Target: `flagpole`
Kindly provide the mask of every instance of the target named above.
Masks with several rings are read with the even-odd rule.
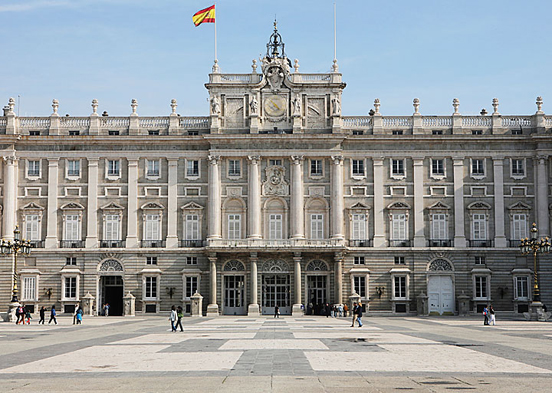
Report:
[[[336,17],[336,4],[334,1],[334,60],[338,59],[337,58],[337,36]]]
[[[215,9],[214,34],[214,57],[215,63],[218,59],[217,58],[217,30],[216,26],[217,26],[216,6],[216,2],[213,4],[215,5]]]

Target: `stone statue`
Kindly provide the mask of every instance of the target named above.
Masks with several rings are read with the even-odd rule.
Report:
[[[336,97],[332,98],[332,115],[339,116],[341,113],[341,108],[340,101],[338,96],[334,96]]]
[[[216,115],[220,114],[220,104],[219,100],[217,96],[213,96],[211,99],[211,108],[212,114]]]
[[[257,114],[258,108],[258,102],[255,96],[253,96],[252,101],[250,103],[251,114]]]
[[[293,101],[293,116],[300,116],[301,114],[301,103],[300,96],[298,95],[296,95]]]

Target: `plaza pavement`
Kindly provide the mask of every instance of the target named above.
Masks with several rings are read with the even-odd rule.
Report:
[[[365,317],[363,328],[350,328],[350,319],[312,316],[271,318],[228,317],[183,319],[185,331],[172,333],[166,316],[129,318],[107,317],[87,317],[82,325],[72,325],[72,318],[58,317],[59,325],[17,325],[0,322],[0,391],[55,392],[99,392],[114,391],[137,392],[343,392],[347,391],[366,392],[447,392],[464,390],[494,392],[552,392],[552,323],[499,319],[497,326],[483,326],[481,318],[449,317]]]

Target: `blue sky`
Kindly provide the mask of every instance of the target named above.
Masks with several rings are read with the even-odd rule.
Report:
[[[409,115],[413,112],[412,101],[416,96],[421,102],[420,112],[427,115],[452,113],[452,98],[460,99],[460,113],[475,114],[484,107],[490,112],[493,97],[500,99],[499,111],[504,114],[532,114],[536,111],[535,98],[540,94],[544,99],[544,111],[552,114],[552,26],[549,22],[552,6],[551,0],[500,1],[394,0],[383,1],[303,0],[222,0],[217,2],[218,58],[223,73],[247,73],[251,71],[251,60],[265,53],[275,15],[289,58],[299,60],[301,72],[329,72],[333,58],[333,3],[337,2],[337,58],[347,86],[342,99],[343,115],[367,115],[375,98],[380,98],[382,115]],[[204,116],[208,114],[206,84],[213,62],[213,24],[193,26],[191,16],[197,11],[214,3],[209,0],[0,0],[1,67],[0,82],[0,105],[5,105],[10,97],[21,96],[20,116],[45,116],[51,113],[51,101],[54,97],[60,101],[60,113],[86,117],[91,113],[90,100],[98,98],[100,112],[107,110],[111,116],[125,116],[131,113],[130,102],[133,97],[139,101],[138,113],[143,116],[161,116],[170,114],[170,100],[175,97],[179,102],[178,112],[183,116]]]

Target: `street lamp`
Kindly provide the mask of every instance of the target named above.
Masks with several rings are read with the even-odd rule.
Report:
[[[14,240],[12,241],[1,240],[0,248],[3,255],[12,255],[12,253],[14,257],[13,274],[13,281],[12,296],[11,303],[18,303],[17,290],[17,283],[18,279],[17,270],[17,255],[20,254],[28,255],[30,252],[32,247],[31,242],[27,240],[21,239],[21,233],[18,226],[14,230]]]
[[[534,312],[537,312],[537,308],[542,308],[542,304],[540,302],[540,292],[538,282],[537,259],[537,253],[545,254],[550,252],[550,242],[548,237],[538,239],[538,230],[535,223],[533,223],[530,238],[521,239],[520,248],[522,254],[527,255],[532,253],[534,258],[534,272],[533,276],[534,280],[533,287],[533,302],[531,306]]]

